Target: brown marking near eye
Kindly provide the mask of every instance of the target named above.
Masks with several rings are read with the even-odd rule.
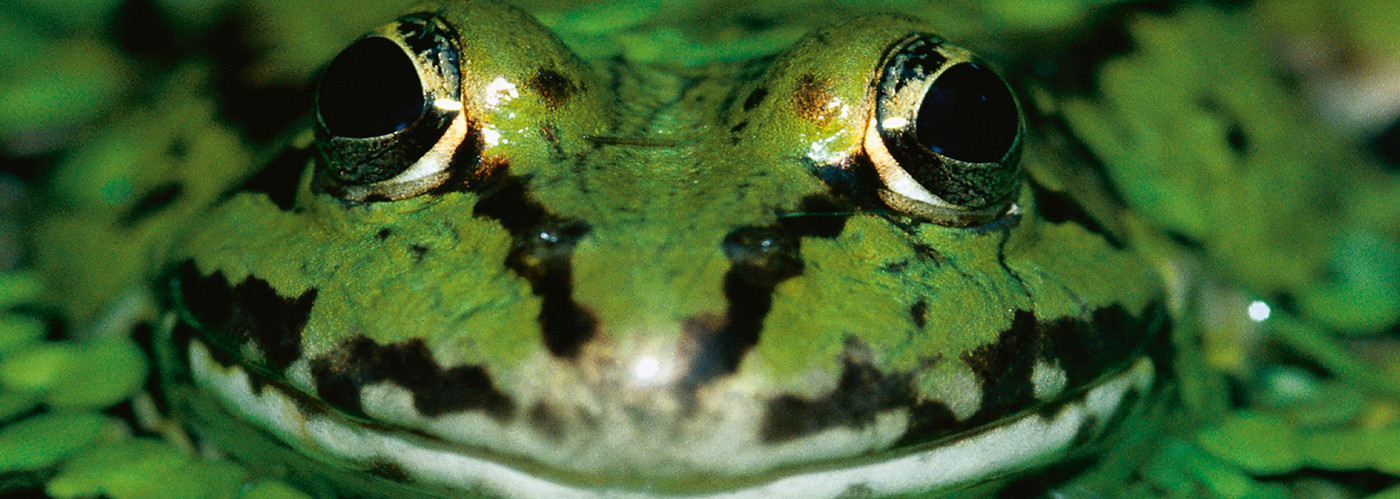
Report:
[[[509,160],[501,156],[486,156],[481,158],[479,163],[466,182],[469,185],[476,185],[480,182],[493,176],[497,171],[501,171],[505,169],[509,166]]]
[[[526,81],[526,86],[539,94],[544,101],[549,110],[553,110],[561,106],[579,89],[579,85],[554,70],[548,69],[540,69]]]
[[[818,79],[810,73],[799,78],[792,100],[796,114],[824,128],[838,114],[840,106],[832,105],[835,99],[831,92],[832,82],[828,79]]]

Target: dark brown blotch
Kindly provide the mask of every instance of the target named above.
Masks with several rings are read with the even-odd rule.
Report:
[[[1013,314],[1012,325],[1001,333],[995,342],[965,353],[962,358],[976,376],[982,389],[982,406],[974,416],[980,421],[989,421],[1023,408],[1034,406],[1031,378],[1034,362],[1041,352],[1040,333],[1035,315],[1029,311],[1019,310]]]
[[[873,423],[878,415],[889,410],[911,405],[915,394],[910,374],[886,374],[868,362],[848,354],[838,384],[830,393],[818,398],[808,398],[791,395],[777,397],[768,403],[760,429],[761,440],[770,443],[782,442],[837,427],[859,429]],[[852,340],[847,340],[847,352],[861,348]]]
[[[565,104],[573,94],[581,89],[580,85],[552,69],[539,69],[525,83],[527,88],[531,89],[538,93],[544,101],[548,109],[553,110],[558,108]]]
[[[475,215],[496,220],[513,236],[512,245],[503,264],[530,283],[532,293],[541,298],[541,308],[537,319],[540,324],[546,348],[557,357],[573,359],[578,355],[583,345],[597,334],[597,321],[591,312],[577,303],[572,295],[572,254],[574,246],[592,230],[582,221],[555,215],[529,196],[526,179],[506,175],[503,180],[484,193],[474,208]]]
[[[779,283],[801,274],[803,267],[799,254],[800,239],[778,227],[743,227],[729,234],[723,242],[723,251],[731,261],[731,267],[725,276],[722,288],[729,306],[722,324],[717,324],[706,316],[687,320],[687,336],[696,339],[698,346],[689,370],[683,378],[682,386],[689,390],[735,371],[744,354],[758,341],[764,319],[771,308],[773,291]]]
[[[252,344],[263,353],[268,368],[279,373],[300,357],[302,332],[318,293],[317,289],[311,288],[296,296],[282,296],[264,280],[249,276],[236,285],[230,284],[220,271],[207,276],[201,276],[192,261],[186,261],[179,266],[177,273],[178,292],[183,306],[198,323],[199,329],[219,334],[203,334],[215,351],[221,349],[231,353],[236,352],[245,344]]]
[[[921,331],[927,326],[927,318],[928,304],[926,299],[921,298],[909,307],[909,311],[911,319],[916,329]]]
[[[839,497],[844,498],[878,497],[879,495],[875,489],[866,483],[855,483],[847,486],[842,492]]]
[[[766,98],[768,91],[766,87],[757,87],[748,95],[743,104],[744,111],[751,111],[759,105]]]
[[[1058,359],[1067,376],[1068,385],[1076,386],[1091,382],[1121,364],[1161,345],[1170,345],[1166,339],[1172,322],[1164,304],[1159,300],[1149,304],[1140,315],[1135,316],[1120,305],[1101,308],[1093,312],[1088,321],[1070,318],[1063,318],[1045,322],[1040,325],[1045,341],[1043,356]]]
[[[408,249],[415,263],[421,263],[430,252],[430,248],[426,246],[418,244],[410,244]]]
[[[827,194],[820,194],[804,197],[796,210],[780,214],[779,223],[785,233],[797,237],[808,237],[829,239],[839,237],[845,227],[846,222],[855,211],[850,205]]]
[[[161,365],[162,371],[158,374],[169,379],[175,379],[182,383],[193,383],[189,377],[188,364],[190,349],[193,344],[200,344],[215,363],[224,368],[237,367],[247,374],[252,393],[259,396],[270,387],[289,400],[304,414],[315,415],[323,414],[328,410],[325,403],[273,377],[264,369],[252,368],[244,364],[237,354],[222,346],[212,344],[203,337],[203,333],[184,320],[177,320],[172,330],[171,337],[175,352],[179,352],[178,359],[179,367]],[[151,392],[161,407],[167,403],[164,398],[165,392],[152,384]],[[152,383],[160,381],[153,378]]]
[[[527,419],[531,427],[537,432],[554,441],[559,441],[563,439],[566,430],[564,421],[556,412],[548,406],[542,403],[537,403],[528,410]]]
[[[839,198],[852,205],[877,214],[894,213],[879,196],[880,189],[884,184],[878,177],[875,167],[866,154],[858,153],[847,157],[833,164],[821,165],[813,165],[815,174],[824,181]],[[893,217],[885,217],[897,225],[907,224]]]
[[[359,389],[380,382],[388,381],[411,392],[416,410],[428,417],[473,411],[480,411],[502,422],[511,415],[514,409],[512,401],[495,387],[493,381],[482,367],[470,365],[442,368],[421,338],[398,343],[381,345],[366,337],[357,337],[347,341],[335,349],[311,360],[311,372],[319,397],[351,415],[364,415]]]
[[[944,405],[935,401],[921,401],[912,409],[910,428],[896,445],[916,445],[974,429],[1038,404],[1034,399],[1030,379],[1034,360],[1041,358],[1054,358],[1067,373],[1068,385],[1072,387],[1083,386],[1134,360],[1142,353],[1162,349],[1161,359],[1170,359],[1170,344],[1166,333],[1170,325],[1159,303],[1153,303],[1140,318],[1129,314],[1119,306],[1109,307],[1093,314],[1089,320],[1070,318],[1042,322],[1030,311],[1013,312],[1013,324],[1001,333],[997,342],[964,355],[963,359],[973,370],[983,387],[983,407],[964,421],[957,421]],[[1039,412],[1041,417],[1052,417],[1061,407],[1053,404]],[[1127,400],[1122,407],[1129,408],[1136,404]]]
[[[833,82],[829,79],[820,79],[809,73],[799,77],[792,99],[795,112],[803,118],[819,126],[825,126],[839,113],[839,106],[829,106],[834,98],[831,88]]]
[[[722,322],[712,320],[710,316],[693,317],[686,322],[687,336],[698,346],[689,370],[683,379],[682,386],[691,389],[734,372],[747,351],[758,342],[764,319],[771,309],[774,289],[781,283],[801,274],[804,266],[799,252],[802,238],[833,238],[839,236],[854,210],[843,202],[826,195],[815,195],[804,198],[795,211],[779,213],[774,225],[744,227],[734,230],[721,243],[722,250],[732,263],[724,278],[723,289],[728,306]]]

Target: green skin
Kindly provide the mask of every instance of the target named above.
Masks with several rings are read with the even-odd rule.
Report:
[[[777,52],[726,55],[688,64],[628,61],[595,40],[571,40],[587,62],[529,16],[506,6],[461,0],[436,13],[458,39],[461,113],[468,138],[449,150],[468,149],[445,189],[349,200],[345,182],[327,173],[336,163],[318,155],[275,176],[296,195],[286,207],[265,192],[236,187],[254,161],[224,143],[230,132],[215,127],[195,142],[194,162],[213,166],[175,201],[140,221],[120,244],[51,238],[46,247],[128,248],[132,267],[88,292],[111,297],[144,268],[160,268],[159,290],[173,289],[162,347],[165,386],[182,418],[244,460],[281,460],[311,486],[383,492],[393,486],[361,472],[376,465],[327,451],[279,430],[263,430],[207,392],[210,382],[193,380],[184,347],[191,337],[213,349],[221,369],[245,369],[324,414],[387,433],[428,433],[452,447],[567,483],[680,492],[738,487],[814,466],[836,468],[943,446],[1027,414],[1050,409],[1128,366],[1166,338],[1160,327],[1110,327],[1093,319],[1109,310],[1124,312],[1132,325],[1159,324],[1166,291],[1153,224],[1173,232],[1172,221],[1144,219],[1118,204],[1118,192],[1137,202],[1137,190],[1105,187],[1130,175],[1089,155],[1122,146],[1104,137],[1077,137],[1071,125],[1090,131],[1110,117],[1083,96],[1063,97],[1029,78],[1013,78],[1021,107],[1030,113],[1018,137],[1020,179],[992,221],[947,225],[880,195],[870,129],[881,71],[891,48],[912,33],[937,33],[960,18],[866,17],[816,29]],[[902,396],[796,438],[763,437],[777,401],[818,401],[837,397],[854,365],[863,371],[858,388],[897,390]],[[1067,342],[1132,346],[1049,397],[1023,397],[1013,408],[988,401],[1012,382],[986,373],[1024,372],[1033,360],[1058,369],[1085,359],[1056,357],[1049,345]],[[256,286],[280,314],[301,303],[289,344],[274,345],[243,322],[211,318],[208,288],[233,297],[222,313],[245,318],[258,309],[247,297]],[[361,388],[401,394],[423,379],[386,371],[386,351],[432,364],[422,395],[370,397]],[[743,348],[722,347],[748,302],[761,294],[772,300],[753,320],[755,336]],[[998,352],[1010,347],[1018,313],[1033,312],[1038,338],[1014,365]],[[441,402],[433,392],[456,392],[443,373],[470,371],[481,396],[476,402]],[[921,405],[945,405],[955,420],[913,431]],[[1018,67],[1026,60],[971,32],[968,48],[984,44],[1005,66]],[[832,447],[805,438],[839,426],[861,433]],[[77,318],[99,313],[97,297],[77,297],[67,306]],[[1071,200],[1076,216],[1046,215],[1047,198]],[[292,150],[317,147],[307,129],[285,134]],[[50,219],[54,234],[78,233],[79,217]],[[1061,451],[1063,457],[1102,452],[1102,438]],[[836,233],[815,235],[783,224],[835,224]],[[134,183],[148,190],[171,174],[142,172]],[[329,373],[356,396],[326,395]],[[828,182],[836,171],[857,171],[858,183]],[[775,250],[741,238],[747,229],[769,238]],[[330,464],[299,467],[299,452]],[[757,294],[735,292],[734,280],[759,289]],[[158,247],[162,265],[141,258]]]

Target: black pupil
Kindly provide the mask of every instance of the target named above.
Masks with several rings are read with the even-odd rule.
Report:
[[[424,95],[414,64],[399,46],[385,38],[371,37],[356,42],[340,53],[332,62],[323,76],[318,93],[317,110],[327,131],[336,136],[365,138],[385,135],[405,128],[424,112]]]
[[[921,105],[916,124],[918,141],[932,151],[953,159],[974,163],[993,162],[1001,160],[1013,144],[1018,130],[1018,115],[1010,90],[998,75],[988,68],[972,63],[963,63],[950,68],[940,75],[927,92]]]

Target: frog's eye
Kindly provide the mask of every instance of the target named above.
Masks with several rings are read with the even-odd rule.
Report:
[[[349,200],[401,199],[420,194],[446,181],[452,154],[466,137],[467,125],[461,114],[459,55],[449,28],[431,15],[409,15],[351,44],[332,61],[323,74],[316,94],[316,135],[319,157],[316,190]]]
[[[316,109],[320,124],[329,135],[348,138],[369,138],[392,134],[414,123],[426,110],[424,94],[417,68],[402,47],[386,38],[373,36],[354,43],[339,54],[327,68],[318,90]]]
[[[968,52],[929,35],[915,35],[892,46],[877,81],[875,110],[865,135],[865,148],[883,184],[879,197],[892,209],[949,226],[979,225],[1000,216],[1009,208],[1020,181],[1019,159],[1023,132],[1018,104],[1006,82],[985,63]]]

